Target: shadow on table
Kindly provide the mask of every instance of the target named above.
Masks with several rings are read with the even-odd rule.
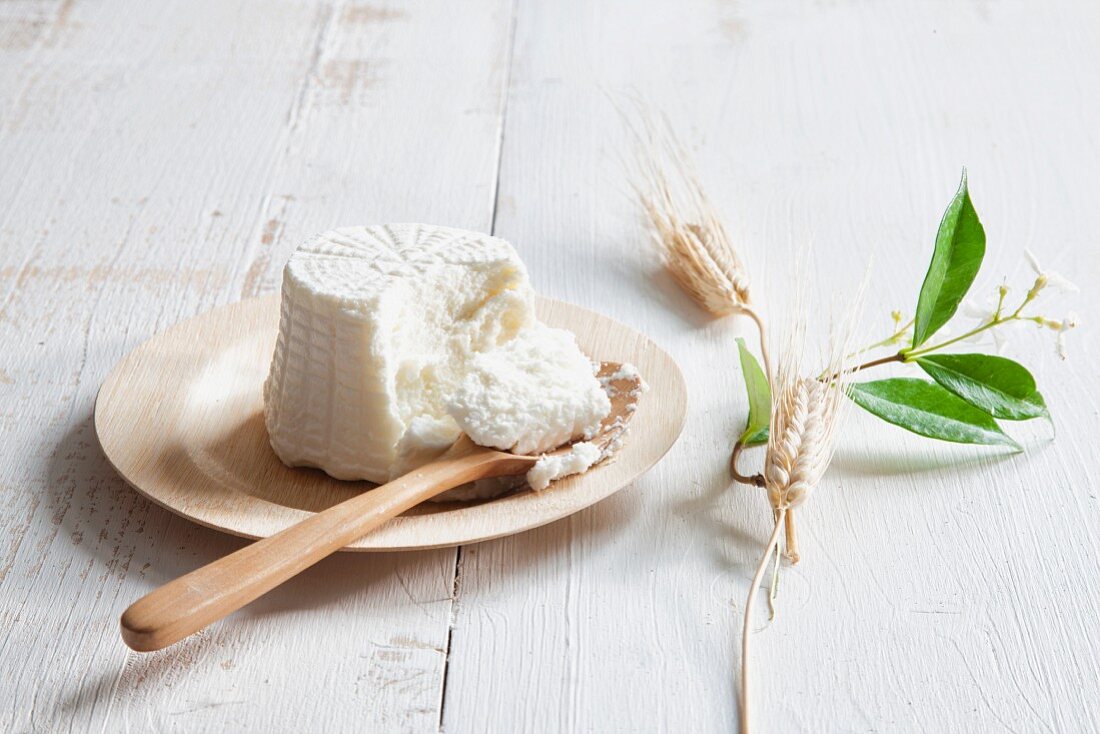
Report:
[[[728,472],[728,462],[715,460],[698,479],[693,492],[684,490],[676,493],[681,499],[669,500],[669,513],[694,526],[710,552],[714,571],[734,578],[749,579],[763,551],[763,547],[772,528],[770,507],[765,489],[734,483]],[[907,492],[913,484],[888,481],[894,476],[946,471],[960,477],[988,472],[991,466],[1020,459],[1019,454],[998,448],[949,446],[941,453],[906,449],[870,451],[840,443],[823,482],[832,487],[868,491]],[[747,472],[761,471],[765,448],[748,449],[741,457],[741,470]],[[821,501],[815,497],[810,503]]]
[[[75,550],[92,556],[101,567],[117,573],[121,582],[124,574],[144,580],[141,585],[146,591],[246,546],[250,541],[194,524],[145,499],[120,478],[102,453],[95,438],[91,415],[70,430],[55,452],[49,466],[47,484],[52,506],[64,509],[54,516],[56,521],[75,538],[98,537],[99,542],[75,542]],[[259,599],[252,606],[277,609],[288,605],[298,609],[321,607],[399,570],[410,571],[435,551],[396,553],[339,553],[324,560]]]
[[[637,299],[651,299],[655,296],[669,310],[677,315],[687,324],[696,329],[707,327],[713,323],[714,318],[702,310],[692,298],[688,296],[665,267],[657,267],[643,274],[637,285]]]
[[[670,503],[670,512],[687,522],[699,527],[698,537],[706,539],[715,571],[750,577],[763,545],[771,530],[769,506],[764,489],[734,483],[729,473],[728,455],[718,455],[703,465],[707,470],[700,478],[694,493],[685,490],[677,493],[678,499]],[[754,467],[763,460],[763,449],[752,449],[742,456],[743,467]]]
[[[877,449],[872,453],[841,444],[836,449],[830,468],[839,475],[857,478],[894,476],[943,471],[965,474],[988,470],[990,466],[1019,458],[1019,454],[1007,448],[997,447],[949,446],[944,453],[931,453],[926,450],[904,448],[887,450]]]
[[[654,248],[652,257],[644,258],[640,261],[635,257],[624,258],[615,247],[604,248],[600,247],[592,253],[592,264],[595,269],[614,279],[617,286],[616,294],[623,303],[654,303],[659,306],[658,312],[668,312],[692,329],[701,329],[713,325],[714,318],[701,309],[676,281],[667,268],[660,263]],[[587,233],[578,231],[571,239],[586,238]],[[622,246],[630,249],[637,249],[637,243],[626,242]]]

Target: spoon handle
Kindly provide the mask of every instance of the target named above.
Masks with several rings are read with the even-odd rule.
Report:
[[[143,652],[161,649],[182,639],[239,609],[280,584],[411,507],[446,490],[475,479],[522,471],[520,462],[501,460],[502,454],[482,449],[475,449],[454,455],[445,455],[442,459],[395,480],[358,495],[159,587],[130,606],[121,617],[121,632],[124,642],[134,650]]]

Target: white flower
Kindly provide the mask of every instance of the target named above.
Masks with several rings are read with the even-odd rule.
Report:
[[[1062,321],[1050,320],[1046,322],[1047,327],[1056,331],[1056,347],[1059,357],[1064,360],[1067,358],[1067,354],[1065,340],[1066,333],[1079,325],[1079,319],[1077,315],[1071,312]]]
[[[964,316],[977,320],[979,326],[988,324],[1000,316],[1000,299],[994,297],[983,300],[968,299],[960,306]],[[978,343],[983,341],[987,335],[991,338],[997,352],[1002,353],[1007,343],[1005,327],[1010,324],[1004,323],[994,328],[985,330],[970,336],[963,340],[966,343]]]
[[[1054,271],[1044,270],[1035,255],[1029,250],[1025,248],[1024,253],[1027,260],[1030,266],[1037,276],[1033,291],[1036,294],[1046,286],[1050,286],[1058,290],[1066,292],[1078,292],[1079,288],[1073,283],[1060,274]]]
[[[986,323],[994,319],[997,314],[996,301],[988,299],[981,301],[971,298],[964,301],[961,308],[964,316],[977,320],[982,323]]]

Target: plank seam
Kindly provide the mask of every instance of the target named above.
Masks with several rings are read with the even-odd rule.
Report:
[[[270,164],[272,173],[278,173],[288,155],[303,115],[308,112],[310,88],[317,77],[324,54],[338,20],[343,3],[337,1],[328,3],[318,14],[318,28],[302,78],[288,109],[285,123]],[[258,295],[257,284],[252,279],[261,280],[264,273],[256,271],[265,265],[265,248],[263,244],[263,232],[265,224],[271,218],[272,204],[277,195],[271,189],[261,200],[257,219],[251,230],[250,238],[257,243],[246,255],[247,267],[243,269],[244,277],[240,289],[240,299]],[[272,181],[277,177],[272,174]]]
[[[491,207],[490,234],[495,235],[499,208],[500,186],[509,94],[515,54],[515,45],[518,9],[518,0],[514,0],[511,4],[506,55],[506,64],[501,84],[500,95],[501,99],[496,152],[496,166]],[[449,619],[444,655],[437,731],[443,732],[450,663],[459,595],[463,546],[459,546],[456,551]]]
[[[507,57],[507,65],[502,80],[500,119],[497,142],[497,156],[493,195],[490,234],[496,235],[497,217],[499,210],[500,185],[509,94],[515,54],[515,43],[518,9],[518,0],[513,0],[511,13]]]
[[[457,614],[458,598],[460,586],[462,551],[462,545],[456,549],[456,562],[453,577],[451,600],[451,607],[449,611],[447,635],[444,650],[441,689],[439,703],[439,715],[437,723],[438,732],[443,732],[444,713],[446,702],[447,683],[450,670],[450,658]]]

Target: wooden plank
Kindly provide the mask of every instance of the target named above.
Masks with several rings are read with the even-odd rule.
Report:
[[[189,731],[422,730],[437,727],[451,600],[455,551],[332,558],[199,637],[152,656],[127,652],[117,634],[117,617],[133,599],[169,579],[241,546],[242,542],[187,523],[136,497],[109,468],[97,447],[90,417],[97,387],[116,361],[139,342],[183,317],[275,286],[282,262],[300,237],[315,230],[351,223],[416,218],[487,229],[491,222],[511,10],[507,2],[401,4],[200,2],[177,7],[114,0],[102,3],[4,3],[0,28],[0,82],[0,426],[8,459],[0,465],[0,660],[0,730],[185,730]],[[16,44],[18,23],[33,27]]]
[[[936,225],[964,164],[991,243],[980,287],[990,291],[1006,273],[1019,294],[1031,284],[1020,254],[1025,245],[1086,287],[1074,308],[1087,314],[1100,268],[1093,244],[1100,158],[1093,134],[1100,98],[1090,93],[1100,26],[1095,5],[1068,1],[1035,8],[1022,3],[649,4],[605,2],[520,3],[496,231],[515,242],[542,291],[606,312],[646,332],[680,359],[691,389],[688,429],[669,457],[631,489],[566,521],[520,536],[463,549],[444,717],[446,731],[728,731],[735,726],[736,643],[747,585],[768,529],[765,498],[728,483],[724,458],[746,412],[731,339],[749,324],[705,321],[654,264],[617,161],[629,150],[607,95],[635,93],[667,111],[686,139],[753,272],[758,299],[775,323],[791,316],[794,262],[809,244],[805,282],[813,334],[821,334],[830,302],[844,307],[873,257],[875,274],[865,306],[869,335],[887,330],[889,309],[913,309]],[[1043,425],[1010,427],[1029,446],[1025,456],[927,442],[853,413],[828,478],[801,514],[803,562],[783,575],[776,623],[757,610],[755,706],[760,731],[1086,731],[1100,726],[1092,696],[1100,660],[1097,473],[1091,444],[1100,427],[1092,382],[1099,348],[1092,333],[1071,334],[1071,362],[1059,364],[1047,335],[1022,330],[1013,353],[1034,367],[1060,427],[1054,443]]]

